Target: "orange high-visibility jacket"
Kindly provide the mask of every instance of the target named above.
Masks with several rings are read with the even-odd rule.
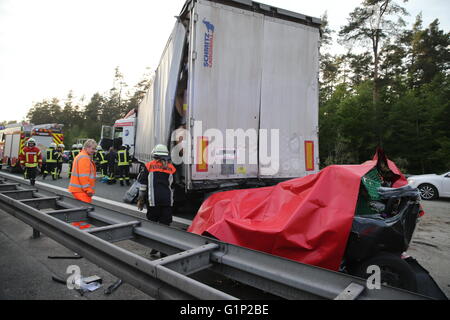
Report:
[[[95,191],[96,167],[90,156],[88,155],[86,151],[82,150],[76,157],[73,162],[70,182],[69,185],[68,190],[73,193],[82,192],[89,193],[87,192],[94,193]]]

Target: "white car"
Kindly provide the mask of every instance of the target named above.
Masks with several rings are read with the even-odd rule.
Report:
[[[421,194],[421,198],[425,200],[431,200],[436,199],[440,197],[450,197],[450,172],[438,175],[436,174],[432,174],[420,175],[412,176],[407,179],[409,184],[414,187],[418,188]]]

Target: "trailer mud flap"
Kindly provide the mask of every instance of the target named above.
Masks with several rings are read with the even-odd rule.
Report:
[[[404,259],[413,269],[415,271],[417,282],[417,293],[436,299],[441,300],[448,300],[448,298],[430,275],[428,271],[419,264],[414,258],[410,257]]]

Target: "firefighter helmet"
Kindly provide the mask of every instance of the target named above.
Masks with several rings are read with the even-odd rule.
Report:
[[[56,148],[57,147],[56,143],[52,143],[54,142],[50,143],[50,146],[48,147],[52,148]]]
[[[73,144],[72,147],[72,149],[76,149],[77,148],[77,144]]]
[[[99,145],[97,145],[96,149],[100,151],[101,150],[103,150],[101,146]]]
[[[65,148],[65,145],[63,144],[59,144],[58,147],[61,148]]]
[[[153,158],[168,158],[169,156],[169,152],[167,146],[162,144],[157,144],[153,149],[151,154]]]
[[[31,146],[29,145],[31,144],[35,145],[36,143],[34,139],[33,138],[29,138],[27,141],[27,146]]]
[[[77,148],[80,149],[84,148],[83,147],[83,146],[80,142],[78,145],[77,143]]]

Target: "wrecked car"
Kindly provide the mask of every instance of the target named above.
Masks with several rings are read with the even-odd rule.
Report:
[[[315,174],[282,182],[274,186],[255,189],[235,190],[213,194],[202,204],[188,231],[216,238],[222,241],[294,260],[299,262],[367,278],[367,267],[374,264],[380,266],[382,283],[416,292],[432,294],[429,290],[422,290],[424,286],[418,283],[417,273],[427,273],[414,259],[403,254],[407,249],[412,237],[418,218],[424,214],[419,203],[420,195],[418,190],[408,185],[406,179],[393,162],[386,158],[383,151],[379,148],[373,159],[360,165],[331,165]],[[438,287],[430,277],[431,288]]]

